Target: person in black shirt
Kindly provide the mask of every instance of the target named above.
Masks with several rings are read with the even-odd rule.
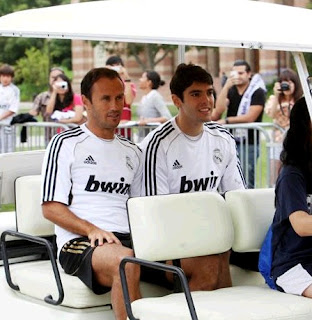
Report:
[[[235,124],[242,123],[261,122],[266,99],[266,89],[263,81],[259,74],[255,74],[252,78],[250,65],[245,60],[238,60],[234,62],[231,74],[226,81],[216,100],[216,107],[212,115],[212,120],[217,121],[222,124]],[[243,130],[239,129],[234,132],[238,146],[238,150],[241,154],[240,157],[249,188],[255,188],[255,155],[257,159],[259,155],[259,137],[257,133],[256,138],[254,142],[254,130]],[[248,144],[248,161],[245,161],[244,146],[240,147],[240,143]],[[226,119],[221,119],[222,114],[227,110]]]
[[[276,197],[275,201],[276,207],[272,228],[272,268],[271,272],[277,288],[280,291],[292,294],[301,295],[312,298],[312,222],[310,198],[312,191],[312,127],[311,120],[306,103],[305,98],[300,98],[293,107],[290,114],[290,126],[283,144],[283,150],[281,154],[282,169],[277,180],[275,191]]]

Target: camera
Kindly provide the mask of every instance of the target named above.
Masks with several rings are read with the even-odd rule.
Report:
[[[67,90],[68,88],[68,83],[65,81],[60,81],[55,83],[56,87],[60,89]]]
[[[290,90],[290,87],[288,83],[286,82],[282,82],[280,88],[279,92],[280,91],[286,91]]]
[[[238,71],[234,70],[230,72],[230,76],[236,79],[238,78]]]

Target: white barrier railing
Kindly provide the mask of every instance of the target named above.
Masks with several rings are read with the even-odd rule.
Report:
[[[276,169],[273,165],[269,155],[280,149],[281,144],[274,143],[273,136],[273,130],[279,130],[284,133],[283,129],[272,123],[246,123],[240,124],[223,125],[236,137],[237,144],[237,148],[246,180],[250,187],[272,187],[276,181],[275,173]],[[74,124],[63,124],[52,122],[27,122],[29,123],[16,124],[9,126],[0,126],[0,153],[20,151],[44,149],[47,145],[53,135],[75,126]],[[127,124],[120,124],[117,129],[116,132],[122,135],[136,143],[140,142],[147,134],[160,124],[152,124],[144,126],[139,126],[136,122],[131,122],[131,125]],[[241,136],[242,130],[252,130],[249,135]],[[257,143],[251,145],[248,137],[252,137]],[[239,138],[235,133],[240,133]]]

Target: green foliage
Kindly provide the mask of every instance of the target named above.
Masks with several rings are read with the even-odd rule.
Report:
[[[21,101],[32,101],[34,95],[38,93],[47,89],[47,83],[49,66],[48,55],[46,54],[46,50],[41,51],[35,48],[31,48],[26,50],[26,56],[18,60],[15,70],[15,82],[19,85],[21,92]]]

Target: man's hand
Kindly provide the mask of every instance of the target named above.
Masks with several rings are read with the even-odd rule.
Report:
[[[119,239],[111,232],[106,231],[96,227],[92,228],[88,235],[88,239],[90,240],[91,246],[92,247],[96,247],[96,241],[98,242],[97,246],[101,246],[106,242],[110,244],[115,243],[119,245],[121,245],[121,243]]]

